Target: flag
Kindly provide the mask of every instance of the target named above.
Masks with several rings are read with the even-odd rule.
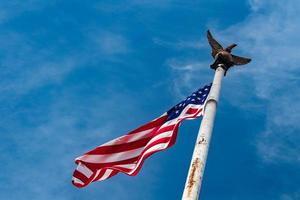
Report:
[[[196,91],[161,116],[142,126],[132,131],[125,135],[110,141],[90,151],[75,159],[77,166],[73,174],[72,183],[77,187],[83,187],[92,182],[105,180],[121,172],[134,177],[140,170],[145,159],[154,153],[169,148],[175,143],[178,129],[182,121],[186,119],[193,119],[202,116],[207,97],[211,88],[211,84]]]

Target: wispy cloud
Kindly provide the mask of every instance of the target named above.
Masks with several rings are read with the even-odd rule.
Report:
[[[0,35],[0,39],[1,45],[0,50],[1,58],[0,89],[1,93],[16,95],[24,94],[33,89],[44,86],[46,84],[61,82],[62,77],[76,67],[81,64],[81,60],[78,59],[79,57],[70,53],[70,55],[59,55],[55,54],[55,50],[37,47],[32,40],[16,32],[5,32]],[[2,95],[3,98],[6,95]]]
[[[166,61],[166,65],[170,67],[172,71],[172,77],[174,77],[172,80],[172,87],[174,91],[175,96],[182,98],[186,95],[186,91],[191,91],[195,90],[194,86],[198,84],[200,85],[202,83],[199,83],[199,77],[195,75],[197,74],[201,74],[201,81],[203,82],[208,81],[210,77],[208,72],[207,71],[208,62],[202,62],[197,60],[191,59],[176,58],[172,58]]]
[[[40,44],[36,39],[36,32],[34,36],[30,33],[8,30],[0,32],[0,55],[1,59],[0,72],[0,81],[1,103],[0,112],[5,117],[0,119],[1,141],[0,149],[1,155],[1,160],[6,160],[0,177],[6,184],[1,189],[0,198],[21,199],[26,193],[26,198],[33,199],[53,199],[98,198],[99,190],[93,190],[93,186],[79,192],[71,185],[71,176],[75,167],[74,158],[105,141],[112,139],[125,133],[124,127],[134,127],[133,121],[128,118],[128,113],[138,112],[138,102],[125,92],[115,92],[115,86],[122,90],[117,83],[110,86],[98,84],[91,89],[98,92],[92,95],[86,91],[89,78],[85,78],[83,82],[70,85],[65,83],[69,77],[78,70],[90,67],[96,62],[99,68],[103,67],[120,60],[119,56],[130,54],[133,50],[128,39],[123,34],[107,29],[101,29],[93,27],[82,27],[82,43],[78,43],[76,48],[62,47],[60,40],[46,46]],[[105,199],[119,199],[125,197],[128,191],[124,186],[124,180],[128,183],[127,177],[121,175],[112,179],[110,184],[95,185],[103,190],[100,195]],[[156,180],[155,176],[149,178],[147,174],[130,180],[142,179],[138,181],[133,181],[131,185],[140,190],[148,191],[151,187],[143,188],[143,184],[136,184],[146,179],[150,181]],[[116,106],[122,99],[122,108]],[[154,167],[149,171],[157,172],[158,168]],[[144,195],[148,200],[151,191]],[[133,193],[128,199],[135,197]],[[116,125],[115,121],[123,122]],[[126,117],[119,113],[126,113]]]
[[[60,54],[60,44],[54,44],[50,47],[39,47],[30,36],[13,31],[2,32],[0,35],[1,48],[0,46],[1,63],[0,68],[0,92],[13,95],[20,95],[25,94],[33,89],[40,88],[46,85],[53,84],[60,84],[67,75],[75,69],[91,63],[95,60],[100,61],[117,61],[119,60],[118,56],[130,53],[132,51],[129,42],[123,35],[109,31],[89,29],[85,36],[84,35],[85,40],[79,49],[69,50]],[[3,94],[1,98],[6,96]]]
[[[280,200],[296,200],[300,198],[300,192],[294,192],[296,193],[288,194],[282,194],[280,198]]]
[[[129,42],[123,35],[109,31],[97,30],[93,30],[90,34],[90,40],[93,45],[95,48],[95,52],[96,52],[105,56],[111,56],[129,53],[131,51]]]
[[[267,112],[266,130],[257,137],[258,151],[265,161],[278,162],[282,161],[295,162],[299,163],[300,159],[299,155],[300,147],[294,142],[300,139],[298,134],[300,127],[298,122],[299,118],[299,109],[300,105],[299,86],[300,80],[298,71],[299,71],[300,52],[298,49],[300,43],[297,38],[300,33],[300,28],[297,24],[297,16],[300,10],[299,4],[292,0],[287,1],[283,3],[265,0],[249,2],[253,11],[251,15],[243,22],[229,28],[223,34],[231,35],[230,39],[234,38],[239,41],[246,51],[253,59],[251,66],[243,72],[253,77],[257,96],[263,99],[267,102],[266,112]]]
[[[135,193],[129,196],[125,194],[131,189],[124,187],[125,182],[132,181],[131,186],[137,189],[143,190],[147,199],[149,198],[151,187],[143,188],[142,182],[146,179],[151,182],[157,179],[155,176],[147,176],[147,174],[157,173],[158,168],[154,166],[148,169],[148,173],[138,177],[132,178],[122,175],[117,176],[105,183],[93,184],[86,189],[79,191],[71,185],[71,173],[75,169],[74,158],[89,150],[93,147],[98,146],[100,141],[104,142],[123,134],[124,128],[133,126],[132,120],[126,120],[123,115],[116,115],[120,110],[120,113],[135,113],[139,104],[128,94],[119,94],[114,92],[104,95],[101,93],[89,96],[85,95],[75,95],[86,88],[82,85],[74,88],[62,91],[53,95],[60,98],[55,98],[48,102],[46,108],[42,105],[34,105],[30,107],[19,108],[19,114],[15,115],[7,115],[4,121],[0,120],[0,127],[6,127],[6,130],[2,130],[1,140],[5,145],[0,146],[1,158],[6,162],[1,172],[0,178],[7,183],[0,189],[6,191],[3,198],[20,199],[26,192],[26,197],[32,199],[54,199],[94,198],[100,192],[93,187],[100,187],[102,199],[131,199],[135,197]],[[124,106],[116,107],[121,98]],[[120,121],[123,123],[114,123]],[[15,149],[11,151],[8,149]]]
[[[242,51],[238,47],[234,53],[251,57],[253,60],[247,67],[243,68],[239,67],[234,69],[235,73],[230,73],[230,80],[229,85],[234,84],[234,87],[249,88],[249,80],[256,90],[251,94],[261,99],[266,103],[267,107],[260,106],[262,112],[266,112],[267,118],[265,126],[265,131],[259,134],[257,138],[257,147],[258,153],[266,162],[293,162],[300,163],[300,156],[299,158],[300,147],[294,142],[299,140],[299,134],[300,127],[298,121],[300,117],[299,114],[300,103],[299,88],[300,80],[299,72],[300,50],[299,52],[300,41],[297,39],[300,34],[297,18],[300,8],[299,4],[294,0],[289,0],[284,2],[278,2],[267,0],[250,0],[249,5],[252,11],[245,20],[226,29],[221,31],[216,25],[213,29],[216,33],[216,37],[226,44],[228,44],[233,41],[242,47]],[[175,85],[174,89],[178,95],[183,90],[194,82],[192,82],[200,73],[194,73],[196,70],[207,69],[209,62],[204,62],[179,58],[167,62],[175,74],[180,71],[175,77],[180,79],[180,87]],[[225,98],[228,98],[233,105],[248,109],[256,106],[242,102],[246,102],[250,94],[244,95],[241,93],[242,90],[229,91]],[[248,81],[241,82],[241,78]]]
[[[99,86],[100,95],[87,96],[80,93],[85,89],[85,83],[69,87],[64,84],[69,75],[80,68],[88,66],[97,61],[100,67],[102,62],[113,62],[119,59],[118,55],[124,55],[131,52],[130,43],[123,34],[104,29],[96,29],[92,27],[81,27],[83,42],[76,44],[78,48],[70,48],[62,46],[63,42],[58,41],[42,46],[37,39],[41,33],[38,31],[34,33],[20,32],[11,28],[7,28],[0,33],[0,89],[1,95],[0,100],[1,104],[0,109],[1,115],[6,117],[0,119],[1,141],[0,150],[2,159],[5,163],[0,179],[7,183],[1,189],[0,198],[21,199],[26,192],[26,198],[35,199],[74,199],[75,189],[71,184],[71,175],[75,166],[73,159],[94,146],[98,146],[100,141],[106,141],[122,134],[114,123],[112,118],[121,120],[125,124],[130,122],[123,119],[123,115],[113,116],[113,109],[122,109],[115,106],[120,99],[124,102],[123,113],[130,113],[137,109],[130,104],[135,101],[126,95],[113,94]],[[29,10],[43,8],[38,2],[32,1],[27,4],[16,1],[8,3],[1,3],[0,13],[1,27],[8,21]],[[101,194],[108,199],[112,197],[116,199],[127,192],[120,184],[122,180],[112,183],[116,187],[102,186],[113,190],[115,195],[111,196],[110,192]],[[83,192],[78,195],[96,196],[97,190],[88,194]],[[101,97],[105,92],[109,93],[110,99]],[[50,34],[52,30],[42,30]],[[58,195],[57,190],[65,190]],[[48,85],[51,89],[46,89]]]

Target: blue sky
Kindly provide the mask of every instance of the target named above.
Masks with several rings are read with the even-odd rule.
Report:
[[[2,161],[0,177],[0,199],[56,199],[60,200],[77,199],[180,199],[182,192],[200,120],[184,122],[180,129],[176,145],[166,151],[156,154],[147,160],[137,177],[131,177],[121,174],[107,181],[95,183],[83,189],[77,189],[71,185],[71,176],[75,167],[74,158],[96,146],[121,135],[160,115],[185,96],[212,80],[213,71],[208,68],[212,60],[205,35],[208,27],[224,45],[235,41],[239,46],[235,49],[235,53],[253,58],[252,63],[246,66],[230,70],[224,81],[201,194],[202,200],[250,200],[254,199],[295,200],[300,199],[300,148],[298,144],[300,140],[300,95],[299,40],[300,28],[298,20],[300,5],[296,0],[279,1],[265,0],[227,1],[221,0],[199,1],[158,0],[88,1],[28,1],[13,0],[0,2],[0,157]]]

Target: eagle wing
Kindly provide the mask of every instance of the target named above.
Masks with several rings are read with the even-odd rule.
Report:
[[[207,32],[207,38],[210,45],[212,49],[212,56],[215,57],[218,52],[222,50],[223,50],[223,48],[213,37],[209,30]]]
[[[241,57],[234,55],[232,55],[232,58],[235,65],[244,65],[250,62],[252,60],[249,58]]]

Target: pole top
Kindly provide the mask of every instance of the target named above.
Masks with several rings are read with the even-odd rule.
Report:
[[[248,64],[251,60],[250,58],[242,57],[231,54],[233,48],[237,46],[237,44],[232,44],[225,48],[223,48],[221,44],[215,39],[213,37],[209,30],[207,32],[207,38],[212,50],[211,54],[214,59],[214,63],[210,65],[211,68],[215,70],[219,67],[221,67],[225,70],[224,77],[226,74],[227,70],[235,65],[243,65]]]

